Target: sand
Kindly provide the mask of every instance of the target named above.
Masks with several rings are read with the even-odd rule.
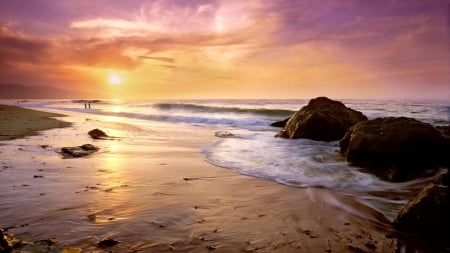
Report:
[[[214,129],[197,126],[142,121],[135,124],[128,124],[123,119],[115,117],[101,117],[74,113],[70,113],[63,119],[73,125],[69,128],[47,130],[40,135],[3,142],[0,149],[0,227],[9,227],[9,232],[29,242],[53,238],[58,242],[51,246],[42,246],[42,242],[29,244],[26,249],[30,251],[40,247],[49,248],[56,251],[71,247],[86,252],[212,252],[395,252],[398,246],[394,231],[389,222],[378,212],[351,199],[326,189],[288,187],[273,182],[237,174],[227,169],[214,166],[204,161],[201,149],[215,141]],[[68,124],[48,120],[52,114],[2,106],[2,115],[10,115],[14,120],[2,120],[0,131],[11,136],[25,136],[24,132],[10,131],[20,124],[15,120],[28,115],[22,120],[33,126],[61,127]],[[81,145],[85,143],[92,143],[102,148],[99,152],[86,158],[64,159],[56,152],[63,146]],[[120,137],[116,140],[91,140],[86,133],[92,128],[100,128],[110,135]],[[120,242],[116,245],[105,248],[98,248],[98,241],[109,237]]]
[[[35,135],[40,131],[42,131],[54,128],[59,128],[66,127],[70,126],[70,123],[62,121],[52,118],[53,117],[62,117],[63,115],[59,114],[37,111],[13,106],[5,105],[0,105],[0,140],[6,140],[18,138]]]

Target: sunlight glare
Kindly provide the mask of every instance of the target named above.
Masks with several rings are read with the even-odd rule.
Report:
[[[116,105],[112,106],[112,111],[116,113],[118,113],[122,111],[120,106],[119,105]]]
[[[122,77],[116,74],[111,74],[109,77],[109,83],[112,85],[118,85],[122,83]]]

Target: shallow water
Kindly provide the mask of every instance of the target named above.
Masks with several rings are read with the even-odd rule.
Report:
[[[2,200],[0,224],[4,226],[22,226],[23,233],[39,237],[63,236],[69,244],[80,242],[76,235],[86,233],[113,236],[116,228],[138,238],[141,233],[134,230],[151,232],[159,222],[195,223],[195,213],[182,211],[178,213],[166,212],[174,207],[166,204],[173,188],[184,182],[165,173],[164,166],[171,161],[170,156],[175,153],[181,155],[194,147],[196,152],[210,163],[237,173],[260,178],[295,187],[315,187],[324,188],[347,195],[379,211],[392,220],[408,199],[437,175],[404,183],[390,183],[345,162],[339,151],[338,142],[324,142],[301,139],[289,140],[272,137],[279,129],[267,126],[273,122],[287,117],[307,103],[307,100],[231,100],[131,101],[109,100],[92,103],[92,110],[84,110],[83,101],[40,100],[22,101],[22,106],[40,109],[65,111],[76,116],[68,118],[76,123],[74,128],[50,130],[45,135],[7,142],[7,146],[1,146],[1,177],[0,196]],[[346,100],[345,104],[353,109],[360,110],[370,118],[385,116],[402,116],[413,117],[434,125],[448,125],[450,121],[450,103],[443,101]],[[66,159],[62,161],[54,151],[63,146],[78,145],[90,141],[86,135],[80,135],[91,128],[108,128],[110,135],[121,136],[120,141],[103,141],[100,155],[93,159]],[[217,141],[202,141],[202,136],[210,136]],[[96,214],[96,221],[92,222],[86,217],[90,214]],[[52,233],[45,234],[45,226],[53,226]],[[41,144],[52,145],[49,149],[39,148]],[[130,221],[135,227],[129,228]]]
[[[83,109],[84,100],[32,100],[22,102],[22,106],[41,108],[46,108],[79,112],[85,115],[104,115],[112,117],[120,117],[130,121],[179,123],[194,126],[218,127],[214,134],[220,138],[215,144],[203,147],[202,152],[208,162],[218,166],[232,170],[237,173],[266,179],[291,186],[302,187],[321,187],[338,191],[358,198],[386,215],[389,219],[393,219],[400,209],[415,192],[436,176],[403,183],[392,183],[381,180],[373,175],[346,163],[339,151],[338,143],[314,141],[304,139],[294,140],[287,140],[273,137],[279,129],[268,126],[273,122],[288,117],[309,101],[305,100],[182,100],[154,101],[142,100],[134,101],[112,100],[94,101],[90,110]],[[342,100],[346,105],[365,114],[369,119],[388,116],[399,116],[412,117],[436,126],[450,124],[450,102],[435,100]],[[128,129],[133,132],[140,128],[138,124],[124,124],[134,129]],[[115,121],[119,124],[124,121]]]
[[[191,168],[199,164],[182,163],[184,154],[188,160],[195,159],[201,161],[200,146],[210,143],[210,139],[198,138],[206,135],[204,127],[185,128],[172,124],[116,118],[78,114],[74,117],[68,117],[64,119],[75,123],[73,128],[46,130],[42,135],[4,142],[0,147],[0,226],[25,239],[40,239],[55,238],[67,245],[74,245],[87,250],[98,250],[96,245],[99,240],[109,237],[122,241],[120,248],[124,250],[138,249],[143,250],[154,247],[153,243],[163,242],[172,243],[188,238],[191,231],[183,227],[187,224],[196,222],[199,218],[192,205],[201,205],[188,197],[197,195],[188,188],[180,192],[178,187],[186,187],[187,183],[181,176],[192,178],[205,176],[204,172]],[[84,143],[92,143],[101,147],[99,152],[89,157],[73,159],[65,159],[57,153],[61,147],[80,145]],[[109,135],[121,137],[117,140],[92,141],[86,134],[92,128],[105,129]],[[162,230],[162,227],[173,227],[177,229]],[[175,153],[178,157],[169,159]],[[191,156],[197,152],[198,158]]]

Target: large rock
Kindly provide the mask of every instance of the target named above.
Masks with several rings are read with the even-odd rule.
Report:
[[[283,128],[285,127],[287,122],[289,121],[290,117],[284,119],[283,120],[274,122],[269,125],[275,127],[279,127]]]
[[[448,239],[449,233],[449,190],[448,186],[437,184],[430,184],[425,187],[402,209],[393,223],[394,226],[400,230],[405,232],[440,241]]]
[[[403,181],[415,176],[422,171],[441,165],[446,166],[449,164],[450,145],[450,140],[442,135],[437,129],[430,125],[411,118],[399,117],[386,117],[357,123],[347,131],[343,139],[339,142],[340,146],[341,152],[345,154],[348,162],[369,168],[382,169],[377,171],[384,173],[385,179],[392,181]]]
[[[448,126],[438,126],[437,129],[445,136],[450,138],[450,125],[446,125]]]
[[[367,117],[360,112],[354,110],[347,107],[341,102],[332,100],[325,97],[319,97],[309,101],[308,105],[303,107],[288,120],[284,128],[275,136],[292,139],[299,138],[306,138],[315,140],[326,141],[338,140],[342,138],[348,128],[360,121],[367,120]]]

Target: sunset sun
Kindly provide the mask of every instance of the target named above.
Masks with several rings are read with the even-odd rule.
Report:
[[[114,85],[118,85],[122,83],[122,77],[116,74],[111,74],[109,77],[108,82],[109,80],[109,84]]]

